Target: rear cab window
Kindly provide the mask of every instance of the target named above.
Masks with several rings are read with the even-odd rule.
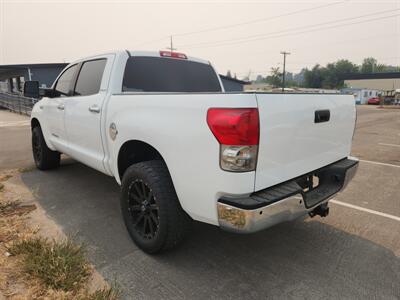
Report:
[[[183,59],[156,57],[134,56],[129,58],[126,64],[123,81],[122,92],[181,92],[185,93],[196,92],[221,92],[221,86],[217,75],[211,65]]]

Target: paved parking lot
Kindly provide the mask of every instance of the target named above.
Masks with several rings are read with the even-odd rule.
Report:
[[[29,118],[26,116],[13,113],[0,109],[0,171],[8,169],[17,168],[33,165],[30,143],[30,139]]]
[[[354,138],[353,155],[360,157],[361,161],[358,173],[345,192],[336,197],[329,216],[323,219],[318,217],[280,225],[253,235],[236,235],[223,232],[215,227],[197,223],[190,238],[177,250],[159,256],[149,256],[140,251],[130,240],[120,216],[118,198],[119,187],[114,180],[69,159],[64,159],[62,168],[48,172],[35,171],[24,173],[22,177],[25,185],[36,191],[37,199],[47,212],[65,231],[88,245],[91,259],[99,271],[106,279],[115,280],[120,284],[126,298],[197,298],[233,298],[320,299],[324,298],[347,299],[400,299],[400,110],[381,110],[374,107],[358,107],[357,131]],[[0,110],[0,169],[32,166],[29,142],[29,126],[12,123],[20,120]]]

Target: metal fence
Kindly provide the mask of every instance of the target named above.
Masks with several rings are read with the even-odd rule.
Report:
[[[25,114],[29,116],[31,113],[33,106],[37,101],[37,99],[29,98],[14,94],[0,92],[0,107],[2,107],[21,114]]]

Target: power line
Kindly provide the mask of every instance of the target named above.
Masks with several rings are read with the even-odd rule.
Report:
[[[383,14],[400,10],[400,9],[383,10],[385,11],[376,12],[359,16],[346,18],[315,24],[302,26],[300,27],[295,27],[277,31],[268,33],[252,35],[240,38],[228,39],[219,41],[211,42],[206,42],[191,44],[181,45],[181,47],[189,47],[213,44],[222,44],[228,42],[241,41],[245,41],[256,38],[261,37],[266,37],[277,34],[282,33],[315,27],[325,25],[343,22],[345,21],[357,19],[372,16]]]
[[[329,45],[335,45],[351,43],[354,44],[355,42],[369,40],[374,39],[376,40],[381,39],[385,39],[390,38],[394,36],[398,37],[398,34],[390,34],[388,35],[374,35],[365,37],[358,39],[350,39],[335,41],[334,42],[324,43],[324,46]],[[274,51],[270,49],[268,50],[261,51],[257,51],[253,52],[253,51],[246,52],[247,54],[256,55],[264,55],[267,53],[273,53]],[[307,49],[311,48],[315,48],[315,45],[311,44],[310,45],[301,47],[291,48],[292,51],[300,52]],[[312,63],[314,62],[302,62],[302,64],[305,64]],[[291,64],[295,64],[300,62],[294,62],[296,63],[291,62]]]
[[[255,41],[264,40],[283,37],[301,34],[331,29],[360,24],[367,22],[371,22],[380,20],[384,19],[388,19],[400,16],[400,14],[395,14],[397,15],[383,16],[383,17],[367,19],[362,21],[335,25],[333,26],[329,26],[322,28],[317,28],[312,30],[308,30],[297,32],[292,32],[284,34],[278,35],[273,36],[267,35],[261,38],[252,38],[248,39],[242,38],[238,42],[237,39],[234,39],[229,42],[223,43],[218,43],[197,47],[188,47],[185,49],[203,48],[216,47],[232,45]],[[181,48],[183,47],[185,46],[181,46]],[[316,26],[311,26],[314,27]]]
[[[266,18],[255,19],[253,20],[227,25],[220,26],[216,27],[213,27],[201,30],[182,33],[174,34],[174,36],[181,36],[179,37],[190,35],[204,33],[213,31],[217,31],[252,24],[269,21],[272,20],[284,17],[311,11],[333,6],[345,3],[345,2],[349,2],[351,0],[343,0],[345,1],[340,1],[336,2],[305,9],[298,10],[288,13],[278,15]]]
[[[302,13],[316,10],[337,5],[345,3],[351,0],[345,0],[336,2],[305,9],[298,10],[288,13],[278,15],[266,18],[256,19],[244,22],[237,23],[208,28],[200,30],[180,33],[174,34],[175,37],[179,36],[180,37],[197,34],[220,30],[253,24],[264,22],[284,17]],[[164,36],[159,38],[141,43],[135,46],[140,46],[157,42],[167,39],[170,36]]]
[[[380,35],[381,34],[377,35],[374,35],[368,36],[358,39],[350,39],[342,40],[326,43],[324,43],[324,47],[326,45],[334,45],[351,43],[354,44],[355,42],[374,39],[374,40],[391,38],[394,36],[398,37],[398,34]],[[268,50],[260,51],[250,51],[246,52],[247,55],[251,54],[252,56],[255,55],[261,55],[261,54],[265,56],[266,53],[275,53],[275,50],[267,49]],[[309,46],[306,46],[291,48],[292,51],[301,52],[310,48],[315,48],[315,45],[311,44],[307,45]],[[302,62],[294,61],[296,62],[291,62],[291,65],[302,64],[312,64],[316,62]],[[225,53],[221,52],[217,53],[220,54],[226,55]],[[276,61],[272,62],[271,61],[268,63],[276,63]]]

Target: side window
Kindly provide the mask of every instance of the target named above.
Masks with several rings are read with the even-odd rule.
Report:
[[[71,90],[71,86],[72,82],[74,79],[75,73],[77,69],[77,65],[73,65],[65,71],[64,72],[59,78],[55,86],[55,91],[57,96],[68,96]]]
[[[106,63],[106,59],[100,59],[84,62],[79,73],[74,93],[74,95],[79,96],[84,96],[96,94],[99,92],[102,78],[104,70]]]

